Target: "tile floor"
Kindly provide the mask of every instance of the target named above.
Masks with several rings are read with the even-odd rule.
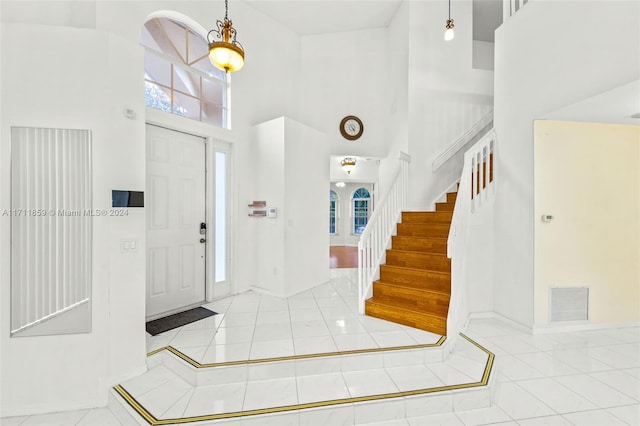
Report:
[[[362,410],[354,418],[355,424],[404,425],[475,425],[490,424],[513,425],[640,425],[640,327],[539,335],[530,335],[496,318],[473,319],[465,333],[496,354],[497,388],[491,408],[469,410],[453,406],[451,412],[417,417],[407,404],[404,418],[377,423],[373,410]],[[331,337],[336,348],[384,345],[388,342],[419,342],[424,336],[401,327],[361,318],[353,311],[353,276],[345,269],[345,274],[336,276],[331,286],[323,286],[285,301],[248,294],[213,303],[211,308],[223,314],[208,319],[213,325],[190,325],[147,340],[150,350],[170,344],[210,362],[237,358],[241,354],[256,357],[277,353],[296,354],[311,350],[321,340],[302,340],[323,337]],[[379,371],[375,385],[381,388],[412,386],[434,381],[466,376],[473,363],[457,352],[453,356],[454,368],[432,365],[392,368]],[[0,425],[118,425],[115,417],[105,408],[0,419]],[[338,376],[317,376],[312,380],[302,377],[283,381],[279,386],[297,390],[298,402],[314,398],[320,388],[337,396],[362,392],[358,380],[359,371],[339,374],[344,382],[341,386],[324,386],[337,381]],[[211,398],[211,386],[196,389],[189,388],[173,406],[157,404],[168,415],[180,412],[184,415],[197,412],[198,407]],[[247,405],[261,400],[285,398],[271,403],[291,402],[292,392],[276,395],[271,384],[255,382],[250,390],[244,383],[224,386],[244,387]],[[333,420],[325,425],[340,424],[342,410],[337,409]],[[278,342],[276,350],[255,343]],[[270,324],[280,324],[285,331],[280,334]],[[391,403],[383,408],[389,412],[396,406]],[[230,407],[238,407],[239,401],[229,401]],[[289,312],[287,323],[282,312]],[[208,333],[196,332],[208,328]]]
[[[354,269],[333,269],[331,282],[286,299],[250,292],[204,305],[219,314],[186,326],[154,336],[148,336],[147,347],[149,352],[167,345],[171,346],[195,360],[203,364],[328,352],[435,343],[441,338],[437,335],[370,317],[362,317],[357,312],[357,285]]]

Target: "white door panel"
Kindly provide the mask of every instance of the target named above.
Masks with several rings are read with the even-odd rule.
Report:
[[[147,302],[146,313],[147,317],[175,310],[203,301],[205,297],[205,245],[199,241],[207,235],[200,235],[200,223],[205,222],[205,145],[202,138],[147,124],[147,251]]]

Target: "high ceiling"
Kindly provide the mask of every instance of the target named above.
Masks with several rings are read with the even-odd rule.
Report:
[[[388,26],[403,0],[344,0],[340,1],[332,0],[248,0],[247,3],[300,35],[307,35],[350,31],[374,28],[380,28]]]
[[[300,35],[308,35],[341,32],[375,28],[382,28],[388,26],[403,0],[254,0],[247,0],[248,4]],[[474,20],[473,24],[474,40],[493,42],[493,31],[502,23],[502,0],[473,0],[473,12]]]

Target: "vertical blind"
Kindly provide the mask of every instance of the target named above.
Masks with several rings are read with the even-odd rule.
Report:
[[[91,131],[87,130],[76,130],[14,127],[11,134],[11,329],[13,333],[37,324],[89,301],[90,296],[92,247],[92,213]]]

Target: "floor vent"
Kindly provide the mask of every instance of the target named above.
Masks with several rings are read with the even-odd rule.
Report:
[[[551,288],[550,303],[550,322],[575,321],[584,321],[588,320],[589,293],[589,288],[585,287],[572,287],[568,288]]]

